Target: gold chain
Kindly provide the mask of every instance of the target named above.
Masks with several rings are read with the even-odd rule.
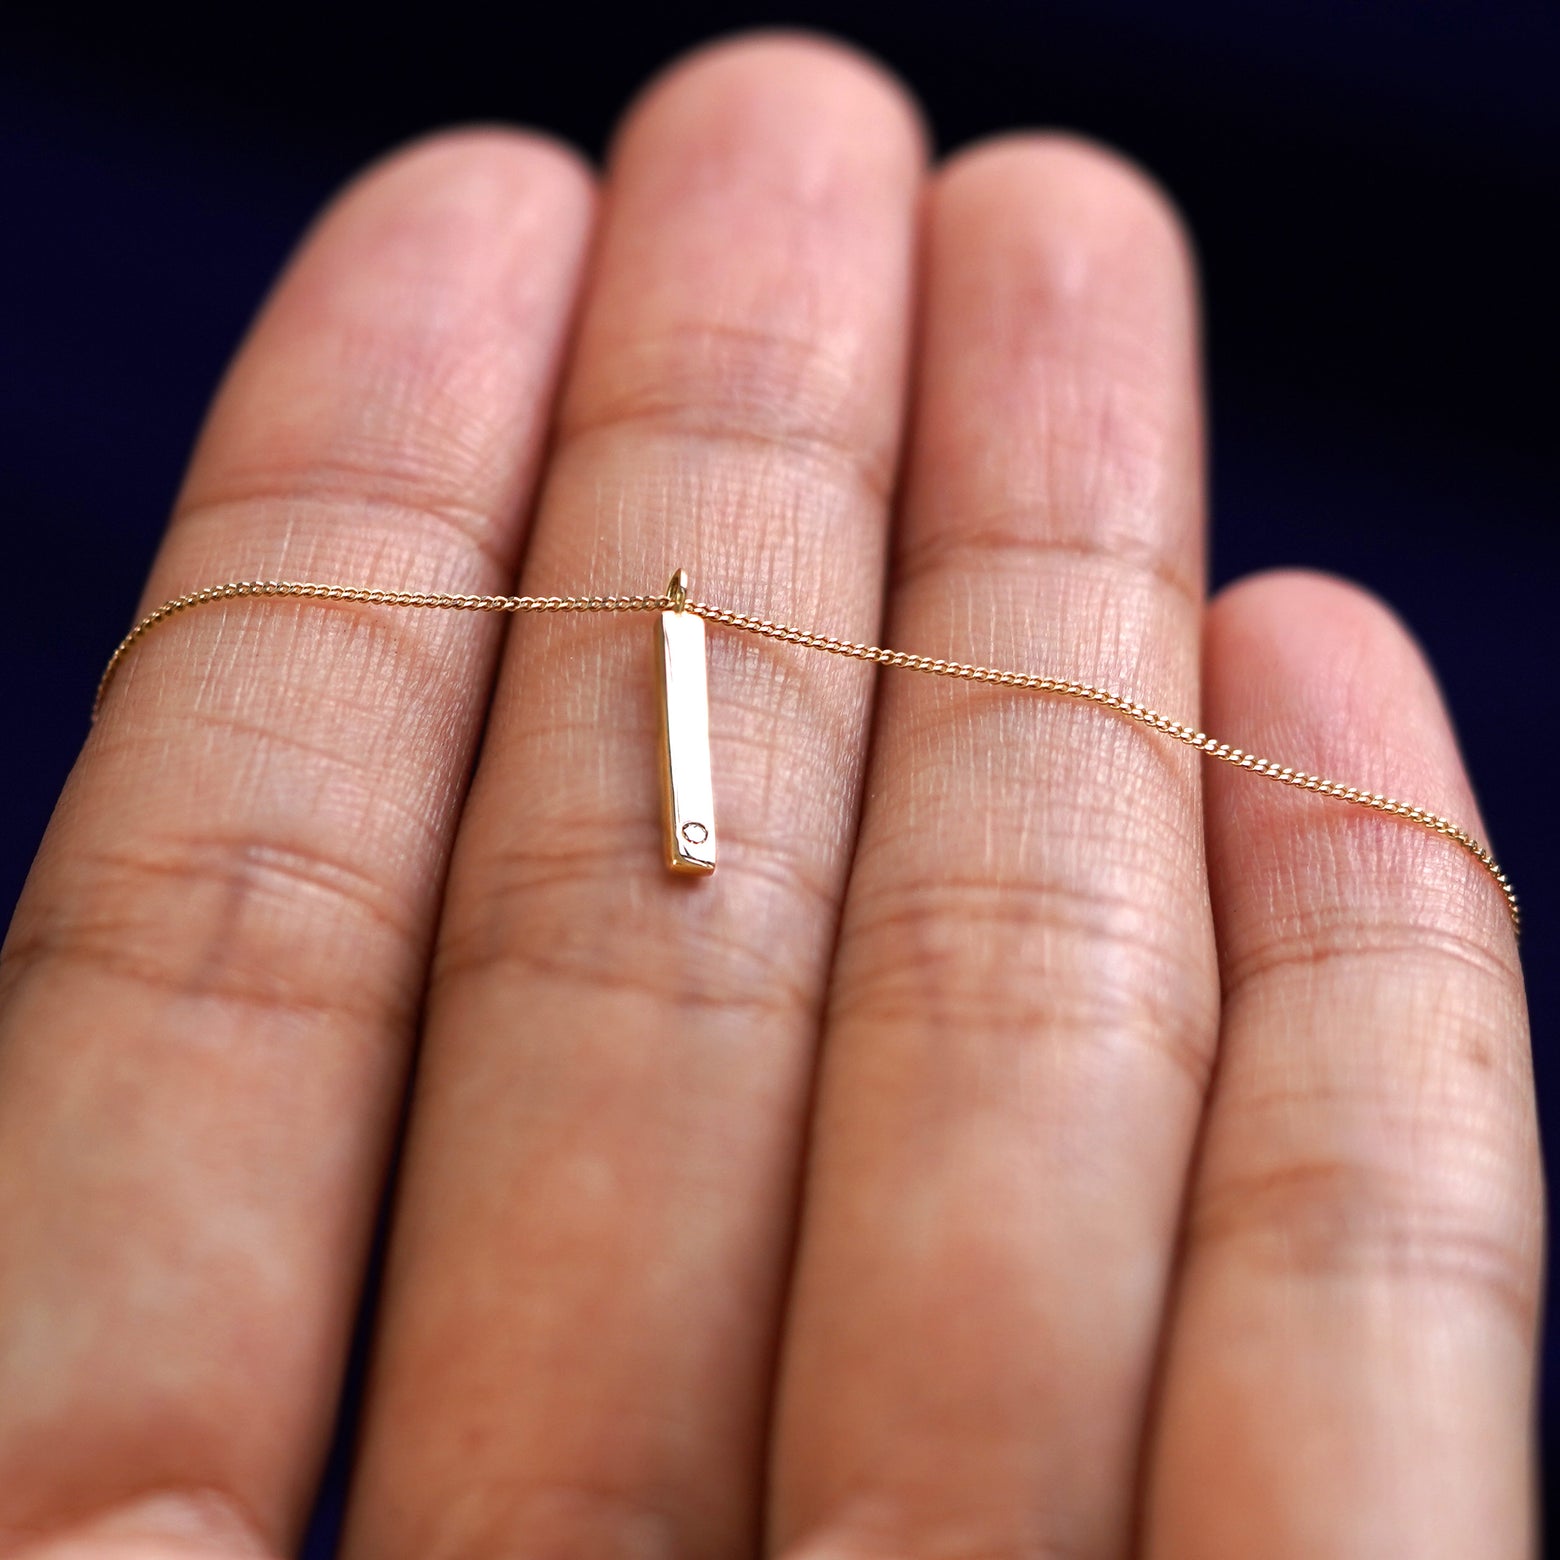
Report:
[[[1069,698],[1098,705],[1236,767],[1297,788],[1409,821],[1447,838],[1468,852],[1490,874],[1502,893],[1515,930],[1520,931],[1520,905],[1509,879],[1484,844],[1450,819],[1413,804],[1279,764],[1219,740],[1198,729],[1110,691],[1081,682],[954,661],[837,638],[703,602],[665,594],[625,596],[509,596],[397,591],[309,582],[232,581],[176,596],[140,619],[113,651],[98,685],[92,712],[96,720],[111,680],[126,655],[154,627],[183,611],[213,602],[251,597],[305,598],[388,606],[491,612],[653,612],[679,607],[713,623],[786,643],[885,666]]]

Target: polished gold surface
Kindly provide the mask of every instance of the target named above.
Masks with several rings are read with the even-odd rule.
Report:
[[[681,570],[672,577],[667,594],[673,605],[660,614],[656,633],[662,762],[661,767],[665,853],[668,867],[675,872],[699,874],[713,873],[717,863],[709,727],[704,619],[687,609],[687,575]]]
[[[153,628],[188,609],[218,601],[252,597],[301,598],[372,605],[505,612],[653,612],[707,622],[830,654],[928,674],[1035,692],[1092,703],[1192,747],[1210,757],[1289,786],[1405,820],[1444,837],[1468,852],[1492,878],[1502,893],[1514,927],[1520,931],[1520,907],[1510,880],[1484,845],[1454,821],[1414,804],[1277,763],[1246,751],[1116,693],[1083,682],[942,659],[841,639],[688,598],[686,575],[679,571],[667,593],[657,596],[498,596],[396,591],[309,582],[231,581],[175,597],[139,620],[112,653],[99,684],[92,711],[95,720],[113,676],[130,650]]]

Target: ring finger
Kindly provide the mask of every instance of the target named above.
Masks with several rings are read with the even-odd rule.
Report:
[[[812,1555],[1120,1555],[1129,1543],[1136,1456],[1180,1196],[1216,1032],[1215,965],[1203,864],[1197,759],[1088,705],[903,674],[885,686],[829,1012],[796,1285],[783,1362],[772,1536],[776,1549]],[[1194,712],[1201,595],[1200,417],[1190,274],[1178,228],[1140,178],[1094,150],[1047,137],[996,144],[955,160],[930,200],[924,350],[890,618],[896,646],[1102,683],[1167,711]]]

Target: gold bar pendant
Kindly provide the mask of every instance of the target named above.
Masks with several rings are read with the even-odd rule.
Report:
[[[713,801],[704,620],[686,609],[688,581],[685,571],[678,571],[667,590],[674,607],[661,613],[657,633],[661,726],[663,811],[667,865],[673,872],[703,874],[715,871],[716,843]]]

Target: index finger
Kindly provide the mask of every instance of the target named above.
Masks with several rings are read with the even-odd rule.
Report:
[[[244,601],[205,608],[157,631],[124,666],[69,784],[21,902],[0,965],[0,1541],[60,1534],[192,1536],[243,1548],[284,1548],[311,1492],[331,1414],[363,1254],[394,1125],[441,881],[489,691],[498,620],[309,603]],[[401,155],[357,185],[324,220],[278,289],[219,396],[148,590],[148,604],[217,580],[288,577],[484,592],[506,588],[514,571],[590,216],[589,179],[572,158],[535,138],[485,132],[444,138]]]

